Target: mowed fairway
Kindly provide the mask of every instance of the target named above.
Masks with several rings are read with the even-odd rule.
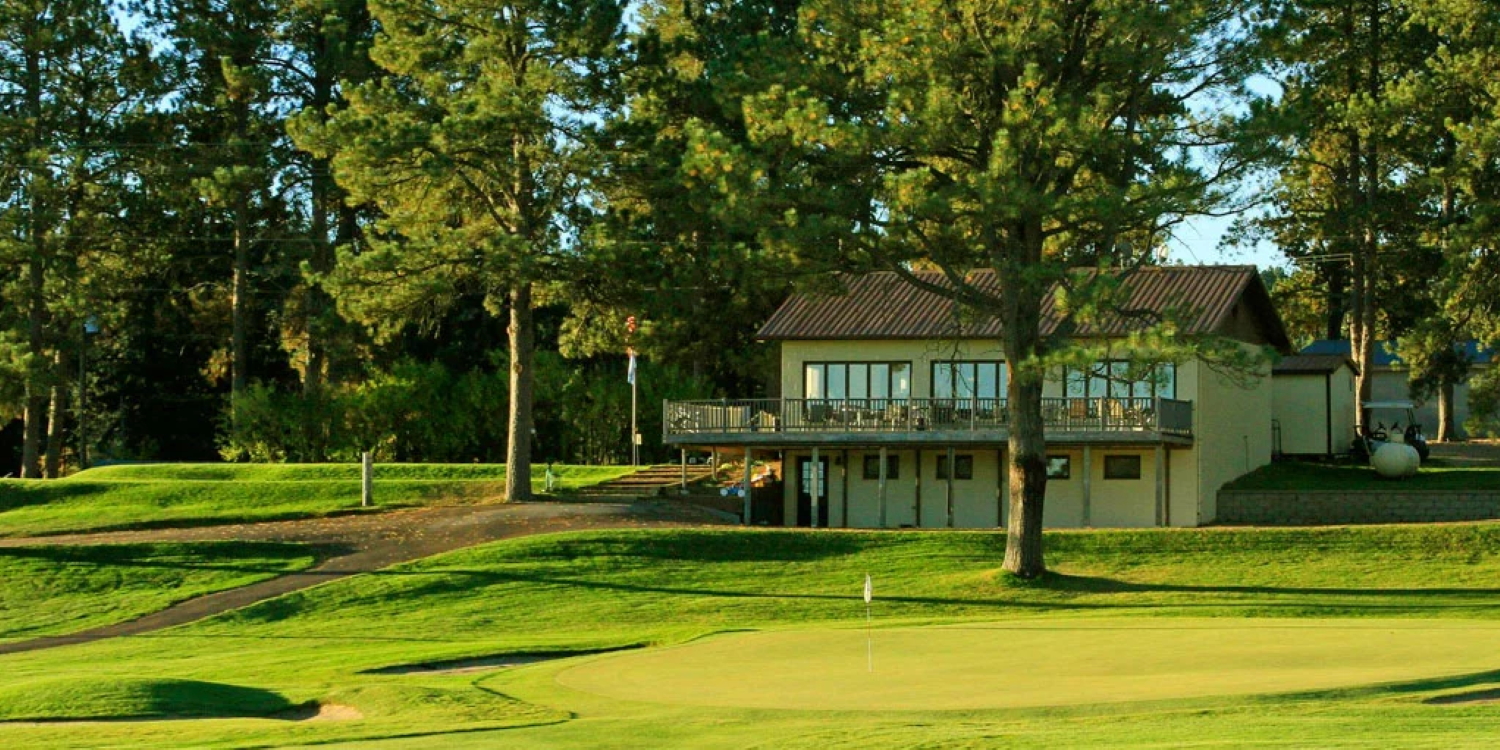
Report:
[[[1455,675],[1500,667],[1500,623],[1418,620],[1133,619],[1025,621],[877,630],[827,629],[728,635],[679,646],[594,659],[558,673],[557,681],[568,688],[620,699],[681,705],[800,710],[939,711],[1039,707],[1316,690]]]
[[[999,572],[1004,536],[996,533],[680,528],[585,529],[488,543],[332,581],[179,627],[135,636],[0,656],[0,747],[219,747],[658,748],[1237,747],[1493,747],[1500,724],[1500,525],[1484,523],[1363,528],[1147,530],[1048,533],[1050,576],[1021,582]],[[17,576],[0,581],[43,613],[48,601],[107,618],[108,599],[77,599],[59,572],[55,591],[22,588]],[[866,572],[875,577],[874,627],[866,631],[861,590]],[[135,564],[85,570],[92,579],[135,579]],[[72,571],[74,560],[46,558],[27,562],[39,571]],[[866,637],[874,642],[874,672],[866,671]],[[535,654],[576,656],[537,662]],[[444,671],[455,660],[468,671]]]

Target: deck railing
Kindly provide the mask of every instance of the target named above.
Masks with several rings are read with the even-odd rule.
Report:
[[[977,398],[947,399],[767,399],[664,402],[664,428],[666,436],[762,432],[851,432],[991,431],[1009,428],[1006,399]],[[1192,402],[1162,398],[1043,398],[1042,417],[1046,431],[1111,432],[1151,431],[1186,437],[1192,434]]]

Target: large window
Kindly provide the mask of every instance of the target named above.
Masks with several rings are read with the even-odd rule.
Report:
[[[804,394],[807,399],[854,400],[868,400],[905,399],[910,398],[910,362],[849,362],[845,363],[806,363],[804,370]]]
[[[1098,362],[1086,369],[1070,369],[1066,371],[1066,396],[1070,398],[1150,398],[1155,397],[1176,398],[1175,365],[1166,363],[1150,366],[1119,360],[1106,360]]]
[[[1005,363],[998,361],[938,361],[932,363],[932,397],[939,399],[996,399],[1004,397],[1007,386],[1007,373]]]

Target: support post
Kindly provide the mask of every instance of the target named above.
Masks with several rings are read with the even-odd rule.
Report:
[[[947,466],[945,490],[946,514],[946,524],[947,528],[953,528],[955,520],[953,490],[954,476],[956,472],[955,449],[950,445],[947,449]]]
[[[685,449],[680,449],[681,462],[680,485],[681,491],[685,494],[687,490],[688,479],[687,458]]]
[[[1081,524],[1085,527],[1092,527],[1091,510],[1091,497],[1092,453],[1090,445],[1084,445],[1082,457],[1082,512]]]
[[[878,501],[878,522],[880,528],[885,528],[887,524],[887,473],[888,449],[883,446],[879,449]]]
[[[361,454],[361,507],[369,507],[373,506],[373,467],[372,454],[367,451]]]
[[[820,484],[823,480],[821,469],[819,447],[813,446],[811,453],[811,472],[812,478],[809,489],[810,499],[810,527],[815,529],[819,527],[818,523],[820,508]]]
[[[719,478],[719,464],[717,448],[712,448],[711,451],[710,463],[713,481],[717,482]]]
[[[753,495],[752,480],[753,452],[751,448],[745,447],[744,481],[743,514],[742,525],[750,525],[752,521],[752,503]]]
[[[1156,526],[1164,526],[1165,510],[1165,490],[1166,486],[1164,468],[1165,464],[1164,457],[1164,447],[1159,443],[1155,448],[1154,454],[1155,474]]]
[[[996,486],[997,518],[997,527],[1005,527],[1007,498],[1005,490],[1005,480],[1008,470],[1005,461],[1005,454],[1003,449],[996,452],[997,462],[997,482]]]
[[[914,511],[914,526],[917,528],[922,528],[922,486],[921,475],[922,453],[919,448],[915,453],[915,463],[914,480],[915,496],[913,509]]]
[[[841,516],[843,528],[849,528],[849,510],[848,477],[850,469],[849,464],[849,451],[845,449],[842,453],[841,482]]]

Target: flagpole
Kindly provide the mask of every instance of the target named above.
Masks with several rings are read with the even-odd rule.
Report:
[[[866,605],[867,623],[867,672],[873,673],[873,647],[871,617],[871,603],[873,596],[873,586],[871,576],[867,573],[864,591],[864,598]]]

